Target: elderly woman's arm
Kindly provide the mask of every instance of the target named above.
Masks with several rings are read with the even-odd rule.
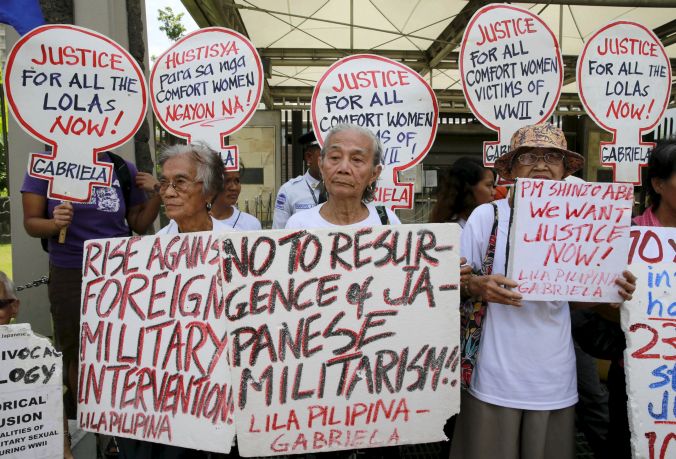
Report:
[[[142,172],[138,172],[136,176],[136,186],[144,190],[149,195],[149,199],[143,203],[137,205],[130,208],[127,214],[127,220],[131,229],[138,234],[144,234],[157,216],[161,204],[161,200],[159,194],[154,186],[159,183],[152,174]]]
[[[522,295],[509,289],[519,286],[516,282],[502,275],[471,275],[467,283],[464,296],[476,298],[481,298],[488,302],[497,303],[514,306],[521,306]]]

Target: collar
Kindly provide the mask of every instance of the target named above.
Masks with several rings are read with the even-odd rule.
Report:
[[[310,174],[308,170],[303,176],[304,180],[306,181],[308,185],[314,189],[316,189],[318,186],[320,182],[321,181],[316,179]]]

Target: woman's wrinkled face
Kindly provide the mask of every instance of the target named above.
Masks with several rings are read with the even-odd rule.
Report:
[[[188,155],[180,155],[171,158],[164,163],[160,176],[160,194],[165,207],[167,217],[174,220],[181,226],[181,222],[185,222],[203,213],[207,213],[206,205],[211,199],[203,194],[202,182],[196,180],[196,165],[193,159]]]
[[[494,200],[495,196],[494,176],[492,171],[486,169],[484,171],[482,179],[471,188],[473,196],[477,206],[483,204],[488,203]]]
[[[544,148],[533,148],[520,153],[513,161],[511,170],[513,178],[530,178],[554,180],[562,180],[565,172],[564,155],[558,151]]]
[[[352,130],[345,130],[332,135],[329,140],[325,155],[320,162],[321,173],[329,198],[340,199],[361,199],[367,186],[376,181],[381,171],[382,165],[373,166],[374,155],[372,139],[362,133]]]
[[[19,305],[19,301],[15,299],[9,297],[9,296],[5,289],[4,284],[0,283],[0,325],[5,325],[9,324],[12,318],[17,314]]]

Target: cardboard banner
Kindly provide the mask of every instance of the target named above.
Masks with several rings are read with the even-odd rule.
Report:
[[[47,338],[37,336],[33,333],[29,324],[0,325],[0,408],[0,456],[18,459],[50,458],[52,459],[63,458],[63,440],[62,367],[61,354],[54,349]]]
[[[239,170],[239,158],[237,149],[228,146],[227,137],[242,128],[254,114],[261,98],[264,78],[260,57],[254,45],[244,36],[232,30],[219,27],[202,28],[189,34],[177,42],[156,60],[150,79],[153,109],[162,126],[174,135],[186,139],[190,142],[202,141],[221,154],[226,170]]]
[[[484,164],[491,167],[498,158],[508,151],[511,137],[520,127],[544,122],[551,116],[559,100],[563,78],[563,65],[557,39],[542,19],[532,12],[509,5],[490,4],[480,9],[473,16],[465,30],[460,51],[459,63],[463,92],[473,114],[487,127],[498,132],[498,140],[484,142]]]
[[[146,85],[140,67],[127,51],[114,41],[94,31],[71,25],[46,25],[37,28],[20,38],[9,54],[4,75],[9,107],[20,125],[29,135],[53,147],[51,153],[32,153],[27,172],[32,176],[49,181],[48,198],[88,203],[94,186],[111,186],[112,164],[97,161],[97,152],[120,146],[132,137],[138,129],[146,113],[147,105]]]
[[[210,232],[175,235],[88,240],[84,248],[81,320],[81,348],[79,376],[78,415],[80,427],[85,430],[208,451],[228,453],[234,436],[229,366],[226,359],[227,333],[220,282],[217,237]]]
[[[600,157],[601,165],[613,167],[614,181],[641,184],[641,168],[646,165],[649,153],[655,143],[642,141],[642,136],[652,131],[662,119],[670,98],[672,81],[670,61],[661,42],[651,30],[639,24],[626,21],[616,21],[600,29],[586,43],[577,65],[577,81],[580,98],[587,112],[599,126],[615,135],[612,142],[601,142]]]
[[[517,179],[515,187],[512,221],[510,225],[507,276],[519,283],[517,290],[527,300],[549,301],[622,302],[615,281],[626,267],[629,248],[629,230],[634,197],[632,185],[612,183],[573,183],[564,181]]]
[[[322,146],[329,130],[337,124],[355,124],[370,130],[379,137],[383,145],[383,155],[381,159],[383,170],[378,180],[375,201],[393,208],[412,208],[414,200],[413,183],[400,183],[398,173],[412,168],[423,160],[434,142],[438,119],[438,104],[433,90],[419,74],[403,64],[380,56],[361,54],[340,59],[329,68],[319,80],[313,92],[311,107],[313,126],[317,140]]]
[[[676,348],[676,297],[675,293],[676,277],[676,234],[673,228],[633,227],[631,233],[630,271],[637,276],[637,285],[631,301],[623,303],[621,311],[621,322],[627,344],[624,355],[624,365],[627,383],[628,409],[633,457],[651,459],[665,459],[676,455]]]
[[[459,292],[459,226],[450,224],[430,224],[298,231],[240,232],[222,235],[224,309],[229,322],[229,348],[235,398],[239,453],[244,456],[287,455],[441,441],[446,419],[459,410]]]

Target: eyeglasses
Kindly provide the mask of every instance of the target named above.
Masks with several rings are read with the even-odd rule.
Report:
[[[524,153],[520,154],[517,158],[518,162],[522,165],[527,165],[527,166],[536,164],[540,159],[544,159],[544,162],[548,164],[560,164],[563,162],[564,156],[561,152],[549,152],[542,155],[537,155],[533,153]]]
[[[5,309],[3,308],[7,307],[16,301],[18,300],[14,298],[8,298],[6,299],[0,299],[0,309]]]
[[[186,178],[180,177],[170,181],[163,178],[159,180],[159,191],[162,193],[166,192],[170,185],[175,191],[182,193],[187,192],[191,185],[197,183],[202,183],[202,181],[194,180],[190,180]]]

